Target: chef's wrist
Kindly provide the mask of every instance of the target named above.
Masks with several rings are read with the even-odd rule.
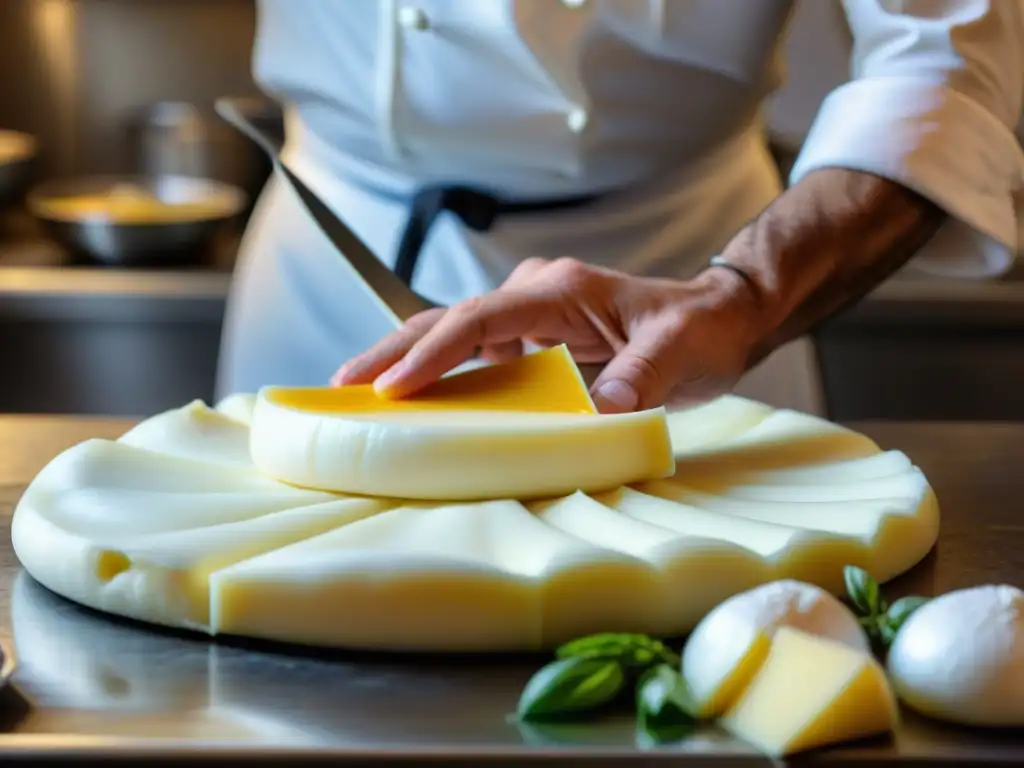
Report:
[[[703,298],[703,304],[713,309],[731,328],[730,336],[734,341],[743,345],[752,365],[764,356],[760,351],[765,339],[773,335],[766,327],[761,291],[756,281],[746,270],[730,262],[722,255],[712,257],[701,272],[689,282],[689,286],[697,291]]]
[[[770,350],[812,330],[817,324],[862,297],[905,264],[937,230],[945,215],[938,207],[915,192],[895,182],[868,173],[842,168],[828,168],[813,172],[778,197],[761,215],[741,230],[725,248],[720,258],[747,275],[761,311],[763,357]]]

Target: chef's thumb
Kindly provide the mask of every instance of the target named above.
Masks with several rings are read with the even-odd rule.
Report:
[[[672,383],[671,379],[673,366],[671,352],[664,344],[639,344],[631,342],[609,362],[592,387],[592,395],[596,406],[601,413],[624,413],[657,406],[661,404],[671,389]]]

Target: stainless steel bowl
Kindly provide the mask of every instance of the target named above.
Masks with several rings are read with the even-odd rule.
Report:
[[[245,209],[248,197],[239,187],[220,182],[184,176],[166,175],[162,176],[103,176],[45,183],[33,189],[28,198],[29,209],[42,222],[49,235],[67,247],[108,264],[126,266],[165,262],[176,257],[189,259],[208,244],[223,225]],[[126,190],[135,195],[140,191],[166,204],[199,206],[205,209],[176,213],[173,218],[156,216],[151,219],[135,217],[129,220],[101,208],[90,210],[67,210],[68,202],[88,198],[113,198]]]
[[[29,187],[37,152],[37,144],[35,138],[27,134],[12,131],[0,130],[0,208],[5,208],[21,201]]]

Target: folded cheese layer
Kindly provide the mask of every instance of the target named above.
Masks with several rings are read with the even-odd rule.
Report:
[[[838,593],[844,564],[859,564],[884,581],[909,568],[927,554],[938,534],[938,507],[926,479],[903,453],[881,451],[869,439],[822,420],[729,397],[696,409],[654,416],[636,415],[627,430],[677,436],[667,452],[678,456],[673,477],[586,491],[564,488],[537,499],[537,477],[564,482],[565,468],[517,465],[479,479],[470,469],[515,463],[511,446],[558,423],[604,418],[584,413],[528,416],[519,431],[492,439],[508,453],[482,446],[479,425],[457,424],[443,408],[408,425],[409,412],[391,416],[390,451],[366,438],[364,454],[332,449],[337,471],[357,480],[362,472],[382,483],[378,496],[350,495],[300,488],[270,477],[245,459],[243,445],[258,439],[245,423],[251,396],[213,409],[196,402],[143,422],[118,441],[89,440],[57,456],[33,481],[16,508],[12,529],[15,551],[28,573],[55,593],[105,612],[213,634],[241,634],[316,645],[400,650],[503,651],[542,649],[589,632],[623,630],[666,636],[683,635],[726,598],[779,578],[794,578]],[[588,460],[568,468],[583,480],[636,471],[652,454],[625,442],[600,442],[584,428],[576,437]],[[483,484],[530,482],[529,490],[494,499],[400,500],[412,477],[436,493],[483,494]],[[396,435],[435,434],[438,419],[450,436],[460,431],[477,439],[475,453],[452,442],[449,453],[421,451],[415,461]],[[263,432],[264,450],[306,468],[289,427]],[[510,413],[475,411],[490,431]],[[380,468],[404,466],[397,480]],[[316,445],[316,430],[304,434]]]

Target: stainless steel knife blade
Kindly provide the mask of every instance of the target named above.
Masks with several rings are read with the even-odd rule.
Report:
[[[386,266],[375,255],[365,244],[281,159],[281,146],[265,133],[257,129],[231,99],[218,99],[215,108],[220,116],[250,138],[263,149],[293,187],[314,220],[350,267],[354,275],[366,288],[397,327],[414,315],[436,305],[413,291]]]
[[[377,257],[340,217],[331,210],[281,159],[281,143],[259,129],[246,117],[233,99],[221,98],[216,101],[215,109],[221,117],[261,147],[275,165],[288,180],[316,223],[332,243],[352,272],[354,277],[361,282],[383,311],[392,318],[396,328],[421,311],[439,306],[412,290],[386,266]],[[604,364],[578,364],[582,376],[589,387],[603,368]]]

